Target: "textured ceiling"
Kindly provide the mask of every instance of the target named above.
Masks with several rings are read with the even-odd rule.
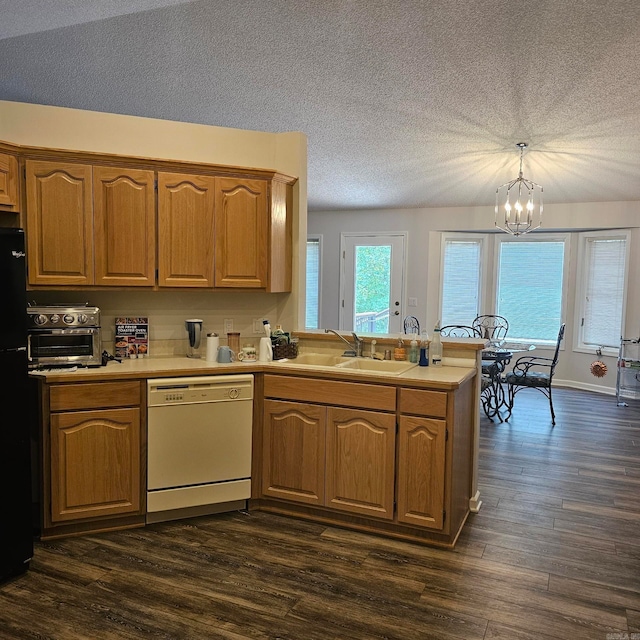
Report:
[[[310,210],[487,205],[493,203],[496,186],[518,175],[517,141],[530,143],[524,162],[524,176],[544,185],[546,203],[640,200],[640,2],[636,0],[538,0],[525,3],[508,0],[201,0],[193,2],[162,0],[3,0],[0,6],[0,99],[21,101],[265,131],[303,131],[308,137],[308,193]]]

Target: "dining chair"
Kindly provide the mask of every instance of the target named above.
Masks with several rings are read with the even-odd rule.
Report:
[[[523,356],[516,361],[512,370],[506,374],[508,412],[506,420],[510,419],[514,403],[515,395],[524,388],[534,388],[540,390],[549,400],[552,422],[552,426],[555,426],[555,415],[552,400],[552,382],[559,355],[560,347],[565,332],[565,323],[562,323],[559,330],[553,358],[534,356]]]
[[[499,395],[499,391],[501,391],[495,378],[496,372],[495,363],[490,363],[486,365],[483,363],[481,378],[481,389],[480,398],[483,410],[488,419],[493,422],[493,418],[497,415],[501,422],[503,420],[498,411],[500,406]],[[440,332],[441,336],[448,337],[473,338],[479,338],[478,333],[474,327],[467,325],[446,325],[441,328]]]
[[[420,334],[420,324],[418,320],[415,316],[408,315],[404,319],[403,326],[404,330],[404,334],[414,334],[412,333]]]
[[[490,340],[492,344],[500,343],[506,337],[509,327],[509,322],[505,317],[498,315],[489,315],[479,315],[473,320],[472,325],[478,337],[484,338]]]
[[[441,336],[447,337],[451,337],[474,338],[478,336],[475,330],[472,326],[464,325],[446,325],[440,328],[440,332]]]

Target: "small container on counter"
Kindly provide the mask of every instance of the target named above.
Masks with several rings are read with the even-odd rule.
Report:
[[[227,335],[228,345],[235,354],[238,354],[240,351],[240,332],[228,332]]]
[[[217,361],[218,349],[220,345],[218,333],[212,332],[207,334],[206,339],[206,345],[205,360],[209,362],[213,362]]]

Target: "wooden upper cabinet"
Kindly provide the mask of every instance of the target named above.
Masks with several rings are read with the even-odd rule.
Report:
[[[155,285],[156,245],[155,188],[153,171],[95,166],[93,172],[95,279],[96,285],[131,286],[151,286]]]
[[[215,178],[216,185],[215,214],[215,287],[252,288],[267,288],[268,220],[268,181],[258,180],[227,178]]]
[[[7,211],[19,211],[18,168],[18,162],[16,157],[8,154],[0,153],[0,209]]]
[[[94,283],[92,196],[92,166],[80,164],[26,160],[27,231],[27,252],[29,283],[37,285],[89,285]]]
[[[214,286],[214,231],[215,177],[160,172],[158,176],[158,285],[168,287],[194,287],[209,288]]]

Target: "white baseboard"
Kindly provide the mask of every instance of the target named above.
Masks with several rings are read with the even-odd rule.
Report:
[[[607,395],[615,396],[616,392],[615,388],[607,387],[600,385],[581,382],[566,380],[559,380],[555,378],[553,380],[553,387],[560,387],[576,389],[593,392],[600,393]]]

